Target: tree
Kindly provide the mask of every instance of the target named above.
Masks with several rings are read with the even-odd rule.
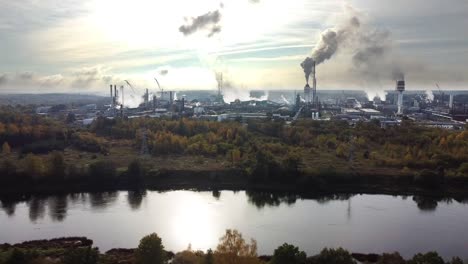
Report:
[[[283,168],[288,175],[289,176],[298,176],[300,173],[300,169],[303,164],[302,163],[301,157],[298,155],[293,153],[289,153],[282,163]]]
[[[11,153],[11,148],[9,144],[7,143],[9,142],[4,142],[2,146],[2,153],[5,155],[7,155]]]
[[[406,262],[398,252],[397,252],[389,254],[390,253],[384,253],[379,259],[377,263],[378,264],[405,264]]]
[[[223,237],[220,238],[220,241],[215,252],[215,263],[226,264],[236,264],[240,263],[247,264],[251,264],[260,263],[257,257],[257,246],[256,241],[252,239],[249,245],[243,238],[241,233],[235,230],[228,229]]]
[[[356,263],[349,252],[343,249],[344,248],[332,249],[324,248],[319,255],[315,256],[313,259],[313,263],[320,264],[356,264]]]
[[[135,253],[136,261],[137,264],[161,264],[166,263],[166,258],[161,238],[155,233],[146,236],[141,239],[138,247]]]
[[[444,260],[435,252],[429,252],[425,254],[417,253],[412,259],[407,262],[409,264],[444,264]]]
[[[41,178],[43,175],[45,170],[43,162],[41,158],[33,154],[28,154],[25,159],[25,171],[27,175],[33,178]]]
[[[204,260],[203,252],[199,251],[195,252],[190,249],[190,246],[189,249],[183,251],[176,254],[175,254],[174,258],[171,263],[174,264],[202,264],[203,258]]]
[[[302,264],[306,263],[306,253],[302,251],[299,251],[298,247],[285,243],[284,244],[276,249],[275,249],[273,257],[271,261],[272,264]]]
[[[54,151],[49,158],[49,172],[52,177],[57,178],[64,178],[65,174],[65,170],[67,166],[62,153],[55,151]]]
[[[141,180],[144,174],[144,169],[142,164],[139,159],[134,159],[128,166],[127,173],[128,171],[129,176],[136,180]]]
[[[214,264],[214,255],[212,250],[210,249],[208,249],[207,252],[204,257],[203,264]]]

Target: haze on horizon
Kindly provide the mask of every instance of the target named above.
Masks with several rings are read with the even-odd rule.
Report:
[[[445,1],[441,0],[349,0],[296,0],[292,1],[274,0],[215,0],[193,1],[184,0],[162,1],[140,0],[65,0],[61,1],[43,0],[26,0],[14,1],[0,0],[0,92],[59,92],[106,93],[110,83],[123,84],[123,80],[129,80],[139,87],[152,88],[156,87],[153,77],[157,77],[166,89],[216,89],[216,72],[221,72],[234,89],[302,89],[305,79],[300,64],[314,49],[323,31],[328,28],[337,29],[351,14],[358,17],[362,28],[366,31],[366,49],[372,51],[373,45],[385,47],[385,52],[374,52],[365,68],[351,60],[357,51],[354,45],[342,45],[330,59],[317,66],[318,89],[353,89],[376,90],[393,89],[394,83],[388,66],[399,65],[406,77],[409,89],[435,89],[435,82],[445,89],[468,89],[468,1],[462,0]],[[379,36],[379,43],[375,43],[374,36]]]

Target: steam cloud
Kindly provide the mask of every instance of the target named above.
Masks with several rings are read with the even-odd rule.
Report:
[[[219,10],[211,11],[203,15],[196,17],[192,17],[190,23],[179,27],[179,31],[186,36],[190,35],[198,31],[203,30],[209,30],[208,37],[211,37],[221,31],[221,27],[219,24],[221,18],[221,14]]]

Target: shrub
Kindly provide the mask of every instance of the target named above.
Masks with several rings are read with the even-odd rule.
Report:
[[[166,263],[166,259],[164,249],[161,238],[155,233],[146,236],[141,239],[138,247],[135,254],[137,264],[159,264]]]

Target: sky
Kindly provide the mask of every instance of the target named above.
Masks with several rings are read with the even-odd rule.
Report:
[[[222,72],[226,89],[302,89],[306,83],[300,63],[316,49],[323,32],[328,29],[337,31],[352,17],[359,18],[360,30],[366,33],[353,41],[343,42],[331,58],[317,66],[318,89],[358,89],[379,91],[394,88],[395,79],[390,72],[396,67],[404,74],[408,89],[436,89],[436,82],[444,89],[468,89],[468,0],[293,0],[173,0],[169,1],[149,0],[0,0],[0,92],[32,92],[37,93],[56,92],[107,93],[109,84],[124,85],[124,80],[128,80],[138,89],[156,89],[155,77],[166,90],[217,89],[216,74]],[[385,52],[374,53],[364,65],[353,60],[361,50],[371,50],[376,41]]]

